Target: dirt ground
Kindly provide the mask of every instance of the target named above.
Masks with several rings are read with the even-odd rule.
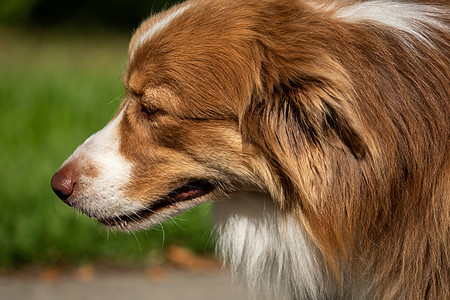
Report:
[[[186,300],[239,300],[250,299],[242,289],[231,283],[230,274],[220,270],[196,271],[183,270],[172,268],[153,268],[146,270],[99,270],[90,266],[84,266],[70,271],[63,271],[54,268],[50,268],[34,272],[28,272],[0,275],[0,299],[14,300],[18,299],[35,300],[52,300],[57,299],[66,300],[85,299],[94,300],[98,299],[119,300],[127,299]]]

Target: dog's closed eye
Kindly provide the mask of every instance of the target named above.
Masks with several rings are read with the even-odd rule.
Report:
[[[166,114],[166,112],[158,108],[147,103],[142,103],[141,106],[141,112],[142,112],[147,116],[145,117],[150,118],[152,119],[157,116],[159,115]]]

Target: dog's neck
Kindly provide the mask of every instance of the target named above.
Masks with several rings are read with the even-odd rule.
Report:
[[[217,222],[216,228],[218,239],[217,249],[233,273],[246,281],[252,290],[258,291],[272,299],[280,299],[281,294],[298,299],[317,299],[332,296],[336,288],[335,282],[330,284],[324,272],[323,260],[318,250],[306,233],[303,227],[292,216],[283,214],[274,207],[272,199],[267,195],[256,193],[240,193],[232,196],[231,198],[216,202],[213,209],[213,213]]]

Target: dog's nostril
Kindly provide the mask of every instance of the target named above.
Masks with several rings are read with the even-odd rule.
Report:
[[[60,170],[54,174],[51,180],[51,186],[53,190],[58,197],[65,202],[73,192],[75,181],[68,176],[68,174],[63,174]]]

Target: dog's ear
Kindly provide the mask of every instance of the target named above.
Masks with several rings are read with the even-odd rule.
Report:
[[[362,126],[356,112],[356,102],[349,93],[342,92],[335,87],[331,87],[324,84],[315,83],[314,85],[307,87],[298,87],[290,92],[292,96],[290,102],[292,106],[297,107],[303,118],[315,121],[303,127],[308,131],[313,130],[317,133],[321,143],[326,143],[336,146],[336,137],[352,153],[355,158],[362,159],[365,157],[367,150],[367,145],[365,140]],[[313,129],[308,129],[308,127],[313,127]]]
[[[364,139],[363,130],[353,105],[356,105],[344,88],[340,89],[319,80],[304,80],[302,81],[287,81],[283,83],[279,83],[262,93],[257,93],[243,116],[241,127],[244,135],[255,143],[278,164],[290,164],[306,156],[311,158],[315,155],[324,156],[326,147],[339,148],[359,160],[364,158],[367,153],[367,144]],[[291,168],[286,165],[283,172]]]

